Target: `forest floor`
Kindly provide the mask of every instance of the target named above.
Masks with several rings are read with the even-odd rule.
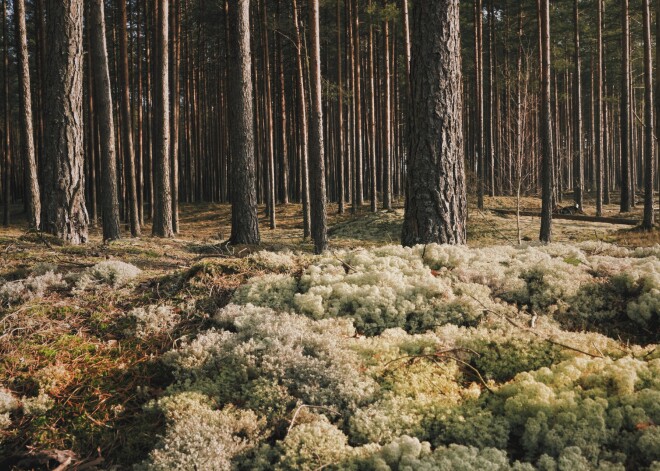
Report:
[[[175,239],[127,238],[108,244],[102,243],[98,229],[93,230],[88,244],[78,247],[62,245],[48,236],[25,232],[20,219],[10,228],[0,228],[0,290],[4,283],[37,280],[39,275],[49,271],[63,275],[50,286],[26,288],[16,299],[0,304],[0,469],[48,468],[64,461],[88,469],[111,464],[126,465],[142,460],[154,446],[154,437],[163,432],[164,416],[145,414],[143,406],[148,400],[160,397],[173,380],[172,373],[157,360],[187,337],[209,327],[210,317],[229,302],[235,289],[253,278],[271,271],[244,258],[257,250],[300,252],[298,274],[311,259],[312,243],[303,240],[300,205],[277,206],[277,229],[271,230],[261,207],[261,247],[230,247],[223,244],[230,234],[230,206],[217,204],[182,205],[181,210],[181,232]],[[371,214],[368,207],[356,214],[337,215],[335,206],[330,206],[330,248],[343,250],[398,244],[403,214],[400,204],[394,211]],[[660,232],[645,233],[626,226],[558,220],[554,224],[554,241],[569,244],[592,240],[632,248],[660,245]],[[516,207],[513,198],[486,199],[487,210],[479,211],[471,205],[468,229],[470,248],[517,244],[516,216],[501,216],[490,210]],[[131,310],[157,304],[171,305],[181,319],[175,328],[141,337],[125,335]],[[119,260],[142,270],[129,284],[97,278],[85,287],[79,281],[99,263]],[[33,397],[33,409],[40,410],[37,398],[46,397],[44,413],[12,412],[7,416],[12,424],[2,428],[2,390],[27,403]],[[538,240],[539,218],[521,217],[521,234],[524,241]],[[524,198],[523,208],[533,210],[541,205],[536,198]],[[606,207],[607,215],[617,215],[616,206]],[[146,224],[142,233],[150,234],[150,227]]]

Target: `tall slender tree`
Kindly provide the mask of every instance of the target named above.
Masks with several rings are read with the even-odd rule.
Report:
[[[391,146],[391,92],[391,81],[390,58],[389,52],[390,46],[390,38],[389,19],[386,18],[383,26],[384,56],[384,73],[385,77],[384,84],[384,95],[385,95],[382,127],[383,131],[383,149],[382,153],[383,157],[382,165],[383,171],[383,184],[382,188],[383,196],[383,208],[386,210],[392,210],[392,169]]]
[[[156,28],[157,32],[157,57],[155,97],[155,147],[153,168],[154,178],[154,209],[152,232],[154,236],[166,238],[173,237],[171,185],[170,173],[171,169],[170,158],[169,86],[169,0],[156,0],[158,4]]]
[[[402,244],[408,246],[430,243],[443,243],[462,244],[466,242],[467,199],[465,186],[462,123],[462,90],[459,13],[459,0],[438,0],[430,2],[414,2],[412,12],[412,57],[411,68],[412,90],[412,105],[409,115],[410,124],[409,151],[409,174],[407,180],[405,214],[402,235]]]
[[[171,180],[172,204],[172,222],[173,230],[175,234],[180,231],[179,216],[179,154],[180,150],[179,133],[180,109],[180,64],[181,22],[180,18],[181,12],[181,0],[173,0],[170,16],[171,49],[170,74],[171,95],[170,102],[171,107],[170,120],[171,143],[170,150]]]
[[[311,227],[315,250],[318,255],[328,249],[326,202],[325,167],[323,125],[323,115],[321,71],[319,0],[311,0],[309,4],[309,16],[311,91],[310,125],[309,129],[310,173],[310,193]]]
[[[643,228],[650,231],[654,225],[654,199],[655,155],[654,128],[653,78],[653,67],[652,52],[653,48],[651,34],[651,11],[650,0],[642,0],[643,6],[644,61],[645,106],[644,121],[644,160],[645,164],[644,175],[645,186]]]
[[[298,97],[298,118],[300,125],[300,161],[301,185],[303,217],[303,236],[305,239],[311,235],[310,194],[309,184],[308,153],[308,133],[307,104],[305,87],[303,59],[303,46],[302,35],[300,31],[297,0],[292,0],[293,19],[296,43],[296,88]]]
[[[229,56],[230,66],[228,98],[229,109],[230,145],[232,185],[232,229],[230,241],[235,244],[260,244],[260,239],[257,210],[255,155],[255,143],[253,121],[253,103],[252,62],[250,46],[250,0],[229,0],[230,50]]]
[[[46,70],[45,127],[45,159],[46,165],[44,194],[46,203],[42,217],[43,230],[73,244],[85,243],[88,238],[88,227],[89,221],[85,201],[82,94],[83,70],[83,0],[47,0],[47,34],[48,50]]]
[[[603,192],[604,180],[603,176],[604,158],[604,148],[603,128],[605,123],[603,115],[604,111],[603,92],[603,69],[604,65],[603,48],[603,0],[597,0],[597,51],[596,92],[595,115],[595,142],[596,146],[595,150],[596,180],[596,216],[601,217],[603,213]]]
[[[38,229],[40,224],[41,206],[33,130],[31,87],[25,15],[25,0],[15,0],[14,5],[15,11],[17,55],[18,63],[19,95],[19,107],[21,134],[21,149],[25,175],[25,179],[29,227]]]
[[[631,129],[630,122],[631,85],[630,78],[630,30],[629,7],[629,0],[621,0],[622,42],[621,78],[620,123],[621,159],[620,211],[624,213],[632,210],[631,196],[630,148],[630,133]]]
[[[139,236],[141,231],[140,226],[137,191],[135,157],[135,152],[133,141],[132,120],[131,115],[130,92],[127,32],[127,13],[126,0],[116,0],[119,8],[119,41],[120,85],[121,101],[120,105],[121,115],[121,133],[123,157],[125,172],[125,179],[128,191],[129,218],[131,235],[135,237]]]
[[[95,108],[98,118],[101,155],[101,178],[103,191],[101,192],[102,222],[103,237],[104,241],[120,239],[120,224],[117,182],[117,162],[115,150],[115,131],[106,39],[106,32],[103,0],[90,0],[88,4],[89,12],[90,40],[92,60],[92,66],[94,74],[94,92]]]
[[[343,66],[342,37],[343,33],[341,27],[341,8],[342,0],[336,0],[337,34],[337,67],[338,89],[338,144],[339,158],[338,156],[339,172],[337,179],[338,186],[337,190],[338,194],[338,214],[344,214],[345,210],[345,174],[344,143],[345,139],[344,130],[344,101]]]
[[[574,100],[573,104],[574,114],[573,121],[575,129],[573,134],[574,138],[573,151],[573,185],[574,201],[578,208],[583,208],[584,200],[583,194],[584,188],[584,161],[583,148],[584,144],[583,131],[582,90],[581,57],[580,50],[579,2],[579,0],[574,0],[573,14],[574,18],[574,82],[573,86],[574,92]]]
[[[551,242],[552,236],[553,177],[552,168],[553,153],[552,142],[551,97],[551,59],[550,36],[550,11],[549,0],[539,0],[540,34],[541,42],[540,46],[542,62],[541,67],[541,90],[540,140],[542,167],[542,209],[541,218],[540,241],[547,243]]]
[[[8,69],[9,57],[8,50],[9,46],[7,22],[7,0],[3,0],[3,14],[2,18],[3,28],[3,104],[4,119],[3,140],[3,160],[4,162],[2,188],[3,188],[3,225],[8,227],[10,220],[11,184],[11,157],[9,107],[9,82]]]
[[[486,176],[485,171],[486,166],[485,151],[484,126],[484,103],[483,80],[483,5],[482,0],[474,0],[474,19],[475,85],[475,120],[476,118],[475,129],[475,168],[476,168],[478,208],[482,210],[484,206],[485,180]]]

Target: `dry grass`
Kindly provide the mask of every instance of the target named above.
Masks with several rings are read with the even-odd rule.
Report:
[[[13,308],[0,309],[0,385],[9,388],[19,397],[37,395],[40,377],[54,369],[65,372],[47,391],[55,400],[55,406],[43,417],[14,416],[15,427],[0,433],[0,468],[5,469],[15,465],[26,453],[47,450],[72,450],[78,463],[97,462],[125,464],[143,455],[153,444],[153,438],[161,429],[163,421],[142,411],[142,405],[158,396],[170,379],[156,360],[182,337],[193,333],[206,323],[208,314],[227,303],[234,289],[251,277],[264,273],[264,269],[248,261],[244,256],[255,250],[288,250],[310,253],[313,245],[303,237],[300,205],[277,207],[278,228],[270,230],[261,207],[262,247],[229,247],[223,244],[230,234],[230,206],[215,204],[182,206],[181,233],[173,240],[160,240],[147,236],[103,244],[97,229],[92,231],[90,243],[82,247],[63,246],[48,237],[24,232],[20,219],[17,225],[0,229],[0,277],[9,280],[24,278],[36,263],[51,262],[63,273],[77,272],[102,260],[115,259],[136,265],[143,271],[136,283],[121,289],[104,288],[76,295],[67,290],[56,291]],[[400,234],[403,212],[400,202],[394,211],[373,214],[364,209],[355,214],[338,215],[335,206],[330,207],[331,246],[338,248],[397,243]],[[124,315],[134,307],[167,302],[176,306],[182,306],[196,300],[196,310],[181,310],[183,321],[170,333],[145,339],[127,337],[122,329]],[[659,232],[647,233],[607,224],[555,221],[555,240],[565,242],[600,239],[628,246],[660,244]],[[476,246],[515,243],[517,239],[515,218],[470,207],[469,244]],[[538,238],[539,219],[526,217],[521,220],[524,239],[534,240]],[[513,198],[495,198],[486,200],[486,206],[493,209],[514,208]],[[526,198],[523,205],[530,210],[538,207],[538,199]],[[151,233],[147,224],[142,233]]]

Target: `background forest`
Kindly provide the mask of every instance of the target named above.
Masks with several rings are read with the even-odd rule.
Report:
[[[338,203],[340,212],[349,206],[387,207],[403,194],[406,167],[407,51],[401,2],[340,2],[320,1],[326,178],[329,200]],[[539,27],[536,1],[461,1],[464,143],[470,192],[499,195],[536,194],[540,189],[539,124],[540,102]],[[579,1],[579,56],[576,56],[574,1],[551,2],[553,152],[556,195],[559,200],[575,187],[589,195],[588,206],[596,207],[598,171],[603,171],[602,198],[606,205],[621,188],[622,3],[603,1],[602,35],[598,27],[598,1]],[[178,202],[226,202],[230,196],[228,114],[228,19],[224,2],[176,0],[169,9],[170,121],[174,212]],[[305,150],[299,88],[296,77],[301,74],[305,89],[309,89],[307,14],[302,11],[293,24],[293,2],[252,2],[251,24],[256,142],[257,199],[273,213],[270,224],[276,225],[277,213],[271,203],[303,202],[306,184],[301,167]],[[135,178],[138,224],[150,220],[154,200],[155,74],[157,33],[152,2],[106,2],[107,53],[112,94],[120,212],[123,221],[130,221],[131,179]],[[10,220],[10,205],[24,201],[26,167],[21,155],[20,111],[13,1],[4,3],[3,54],[3,118],[2,181],[5,224]],[[630,9],[630,112],[629,193],[643,193],[644,159],[644,49],[641,2],[632,2]],[[26,11],[29,60],[35,122],[34,131],[37,168],[44,167],[45,62],[47,50],[43,1],[28,1]],[[84,54],[83,72],[86,203],[91,221],[98,220],[102,189],[98,106],[94,106],[91,54]],[[89,48],[89,22],[85,23],[85,51]],[[597,166],[601,133],[603,168]],[[128,93],[128,109],[121,112],[124,93]],[[599,68],[599,44],[602,48],[602,74]]]

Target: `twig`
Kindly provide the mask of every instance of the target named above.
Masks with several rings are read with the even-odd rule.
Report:
[[[595,358],[604,358],[604,355],[596,355],[577,348],[556,341],[537,332],[530,328],[519,325],[508,316],[497,312],[487,307],[479,300],[473,296],[469,295],[472,299],[482,306],[485,312],[491,313],[501,318],[503,318],[513,326],[521,330],[528,332],[541,339],[551,344],[567,349]]]
[[[429,358],[436,362],[438,358],[448,358],[453,360],[468,368],[475,374],[486,390],[493,393],[492,389],[488,385],[480,373],[475,367],[464,361],[450,354],[459,351],[464,351],[475,355],[479,357],[481,356],[479,353],[471,349],[462,347],[459,347],[447,350],[435,352],[431,354],[403,356],[390,361],[383,366],[386,368],[391,364],[397,361],[408,359],[412,360],[422,358]]]
[[[334,258],[335,258],[342,263],[342,266],[347,274],[349,274],[351,270],[355,272],[357,271],[356,269],[343,260],[339,258],[336,254],[333,253]]]

